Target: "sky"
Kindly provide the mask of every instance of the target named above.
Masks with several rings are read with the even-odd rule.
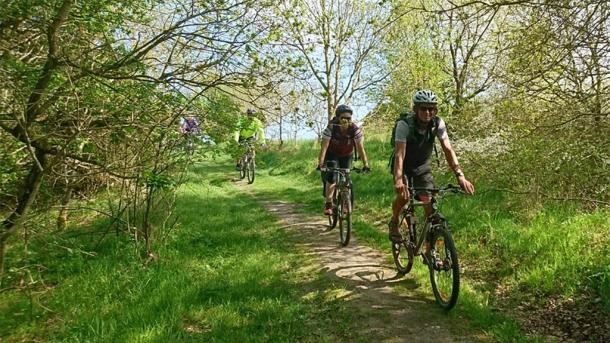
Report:
[[[358,105],[349,105],[354,109],[353,120],[359,126],[361,126],[365,117],[372,111],[376,104],[370,102]],[[300,140],[307,139],[315,139],[317,136],[316,132],[303,124],[297,133],[296,138]],[[279,139],[279,125],[275,123],[266,127],[265,134],[267,138],[275,140]],[[288,140],[287,132],[290,132],[290,139],[292,139],[294,133],[290,131],[290,124],[285,124],[283,131],[284,141]],[[326,111],[323,107],[319,110],[325,113]]]

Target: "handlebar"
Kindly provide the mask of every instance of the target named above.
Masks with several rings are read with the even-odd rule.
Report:
[[[434,194],[442,194],[447,192],[458,193],[464,193],[460,186],[457,186],[452,184],[448,184],[448,185],[443,187],[437,188],[430,188],[416,187],[418,188],[413,187],[409,187],[410,190],[415,191],[425,191],[430,192]]]
[[[350,173],[351,171],[358,172],[361,170],[357,168],[341,168],[333,167],[331,168],[326,168],[327,171],[333,172],[338,171],[336,172]]]
[[[332,172],[338,171],[339,172],[348,173],[353,172],[360,173],[364,173],[368,172],[363,169],[365,168],[359,168],[355,167],[350,169],[351,168],[341,168],[334,167],[330,168],[325,168],[327,171]],[[319,166],[315,169],[318,171],[322,169]]]
[[[239,142],[238,145],[239,147],[243,149],[243,148],[248,149],[255,149],[256,147],[256,142],[250,141],[244,140],[246,141]]]

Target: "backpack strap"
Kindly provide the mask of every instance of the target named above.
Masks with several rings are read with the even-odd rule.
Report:
[[[408,124],[408,120],[410,113],[401,113],[398,119],[395,120],[395,123],[392,132],[390,145],[391,143],[392,147],[395,145],[395,136],[396,128],[399,122],[402,121]]]
[[[400,114],[399,118],[395,120],[395,122],[394,126],[392,130],[391,141],[390,143],[392,147],[390,157],[388,162],[388,166],[390,169],[390,173],[393,174],[395,153],[395,138],[396,130],[397,126],[400,121],[404,121],[407,125],[409,116],[413,113],[408,112],[404,112]]]
[[[431,133],[433,136],[433,147],[435,154],[435,155],[437,162],[437,167],[440,168],[440,160],[438,154],[438,150],[437,150],[435,137],[438,133],[440,123],[440,119],[438,116],[434,116],[433,120],[434,122],[433,128]]]

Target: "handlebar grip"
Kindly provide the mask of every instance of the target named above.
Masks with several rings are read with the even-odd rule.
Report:
[[[464,192],[460,186],[449,183],[447,186],[447,190],[449,190],[454,193]]]

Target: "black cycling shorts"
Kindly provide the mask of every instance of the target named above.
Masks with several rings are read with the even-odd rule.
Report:
[[[409,182],[412,182],[412,186],[415,188],[434,188],[434,180],[431,172],[427,172],[421,175],[413,176],[407,175],[406,177]],[[416,191],[416,194],[429,195],[432,193],[428,191]]]

